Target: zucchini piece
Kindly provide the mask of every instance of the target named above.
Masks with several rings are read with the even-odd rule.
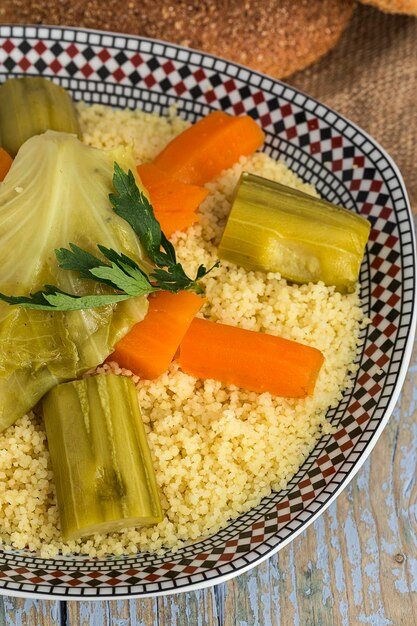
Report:
[[[57,385],[43,398],[43,412],[48,443],[55,480],[62,533],[65,540],[71,540],[95,533],[107,533],[130,527],[159,523],[163,518],[155,474],[137,399],[135,386],[129,378],[110,374],[101,374],[83,379]]]
[[[75,106],[69,93],[63,88],[49,80],[42,77],[26,76],[25,77],[8,79],[0,88],[0,145],[14,158],[23,143],[32,136],[40,134],[48,130],[67,132],[81,137],[81,133]]]
[[[348,210],[270,180],[244,172],[236,188],[231,210],[219,249],[220,258],[241,265],[247,269],[277,272],[290,281],[301,284],[322,281],[327,285],[333,285],[342,293],[354,291],[371,226],[366,219]]]

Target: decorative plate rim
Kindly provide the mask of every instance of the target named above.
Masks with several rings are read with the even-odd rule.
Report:
[[[45,585],[49,591],[27,592],[4,586],[0,577],[0,595],[9,595],[20,597],[43,599],[47,598],[59,600],[81,600],[125,599],[155,597],[202,589],[227,581],[251,569],[274,555],[287,545],[316,520],[342,492],[360,469],[372,451],[390,418],[402,389],[411,357],[417,322],[415,300],[412,308],[408,334],[404,347],[394,389],[378,425],[365,443],[358,459],[352,466],[326,501],[320,504],[319,508],[277,545],[245,565],[236,568],[231,572],[219,575],[213,578],[181,586],[149,592],[140,592],[116,593],[110,585],[103,583],[100,594],[82,594],[80,588],[78,594],[53,593],[55,588]],[[403,178],[396,163],[384,148],[371,136],[355,123],[329,106],[282,81],[242,65],[205,52],[156,39],[116,32],[66,26],[23,24],[0,24],[0,34],[3,35],[4,28],[10,28],[12,32],[18,27],[24,32],[27,28],[56,30],[119,37],[148,42],[197,54],[203,57],[209,57],[215,61],[224,61],[227,67],[235,66],[261,78],[280,85],[284,89],[288,89],[295,94],[299,94],[323,108],[326,113],[331,113],[338,119],[343,121],[352,128],[375,148],[377,148],[394,172],[404,197],[407,212],[411,223],[413,223],[413,216],[407,192]],[[414,256],[414,296],[417,288],[417,282],[415,270],[416,238],[415,230],[411,227],[411,243]],[[8,551],[0,548],[0,555]],[[15,33],[9,37],[18,37]],[[260,82],[258,89],[262,89]]]

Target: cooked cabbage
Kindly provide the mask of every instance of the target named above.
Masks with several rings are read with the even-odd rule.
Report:
[[[115,214],[108,197],[111,191],[114,161],[124,169],[136,171],[132,155],[124,149],[105,151],[88,147],[71,134],[49,131],[31,138],[21,147],[5,180],[0,185],[0,291],[10,295],[29,295],[49,283],[76,295],[106,292],[107,287],[80,278],[74,273],[58,268],[54,250],[74,243],[97,255],[97,243],[124,253],[146,268],[147,263],[137,237],[127,222]],[[147,310],[147,298],[140,297],[117,304],[79,311],[60,312],[38,311],[0,303],[0,432],[30,410],[47,391],[59,382],[76,378],[89,369],[98,365],[111,353],[116,342],[128,332],[132,326],[143,318]]]

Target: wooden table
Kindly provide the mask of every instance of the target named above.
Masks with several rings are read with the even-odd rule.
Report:
[[[179,594],[157,599],[123,601],[79,602],[37,601],[8,597],[0,598],[0,626],[279,626],[380,626],[397,625],[411,626],[417,623],[417,342],[400,399],[386,428],[371,455],[352,482],[326,512],[291,544],[255,569],[228,582],[202,591]]]

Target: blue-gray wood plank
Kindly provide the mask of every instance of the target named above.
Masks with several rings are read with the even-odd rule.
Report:
[[[383,626],[404,624],[410,626],[417,623],[417,341],[403,390],[392,417],[371,455],[352,482],[324,514],[291,544],[253,570],[233,580],[209,589],[154,599],[102,602],[60,603],[7,597],[0,600],[0,626],[281,626],[345,626],[360,625]]]

